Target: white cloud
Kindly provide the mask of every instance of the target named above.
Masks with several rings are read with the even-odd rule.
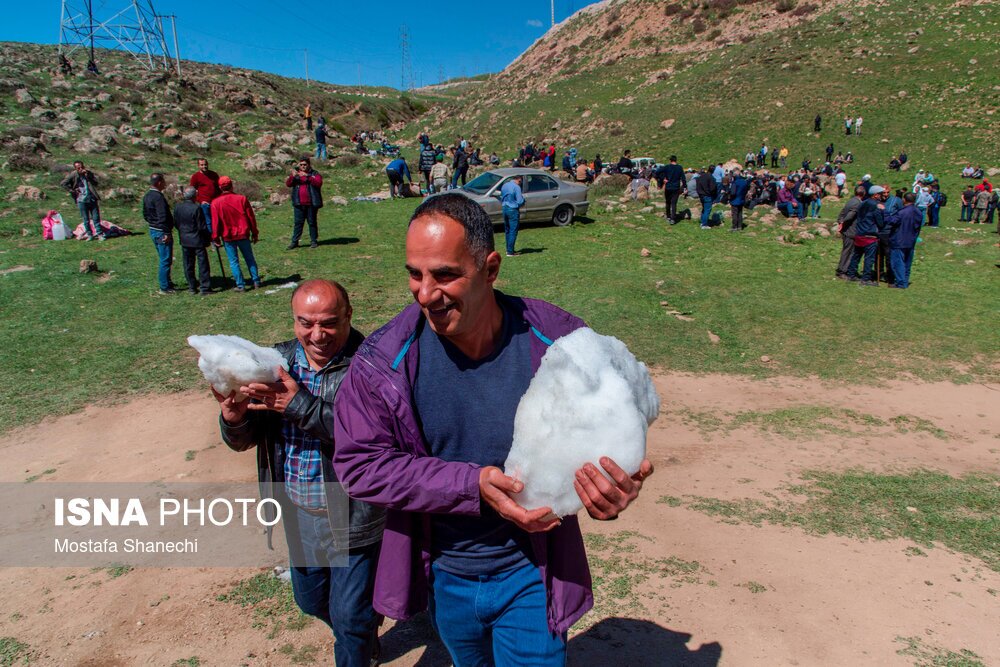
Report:
[[[543,26],[543,25],[542,21],[534,19],[526,20],[526,24],[531,27],[539,28]]]

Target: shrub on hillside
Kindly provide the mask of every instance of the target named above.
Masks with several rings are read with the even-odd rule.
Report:
[[[619,35],[624,30],[620,24],[615,24],[610,26],[602,33],[601,38],[604,42],[612,39]]]
[[[722,33],[721,29],[716,28],[709,32],[706,38],[709,41],[713,41],[719,37],[720,37]]]
[[[664,6],[664,15],[669,17],[678,14],[682,9],[682,5],[678,2],[674,2],[668,4]]]
[[[264,189],[258,182],[247,178],[238,180],[234,182],[234,191],[245,196],[252,201],[262,201],[266,198],[266,193]]]
[[[796,0],[776,0],[775,7],[776,11],[780,13],[784,13],[793,10],[796,6]]]
[[[7,162],[9,171],[22,172],[38,173],[46,170],[47,166],[45,161],[41,158],[33,153],[15,152],[10,155]]]
[[[338,121],[333,120],[327,123],[328,128],[334,132],[343,135],[349,135],[344,125]]]
[[[810,3],[806,3],[798,6],[790,12],[794,16],[803,16],[812,13],[818,9],[817,5]]]
[[[707,25],[703,19],[697,16],[692,22],[692,29],[695,35],[702,33],[707,29]]]
[[[616,198],[620,196],[629,184],[631,180],[629,176],[622,174],[615,174],[609,176],[603,177],[596,183],[590,187],[588,197],[589,201],[595,201],[599,199],[611,197]]]
[[[335,162],[337,166],[352,167],[358,166],[361,161],[358,155],[349,153],[336,158]]]

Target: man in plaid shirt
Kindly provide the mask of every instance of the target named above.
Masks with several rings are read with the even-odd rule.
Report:
[[[276,497],[282,505],[282,519],[290,552],[292,583],[296,602],[304,612],[324,620],[334,633],[337,667],[367,667],[378,663],[377,629],[381,619],[372,608],[374,578],[384,524],[384,509],[347,498],[332,469],[334,397],[364,336],[351,327],[352,312],[347,291],[333,280],[308,280],[294,290],[291,303],[296,338],[274,346],[288,362],[288,372],[279,367],[279,381],[270,384],[256,383],[241,387],[239,392],[253,399],[238,401],[235,392],[226,397],[212,390],[221,407],[220,426],[224,442],[237,452],[256,447],[262,497]],[[348,517],[337,513],[346,506]]]

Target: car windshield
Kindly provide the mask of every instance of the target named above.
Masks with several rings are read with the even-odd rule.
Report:
[[[488,191],[501,180],[500,176],[491,172],[487,172],[482,174],[463,186],[462,189],[469,192],[480,195],[484,194]]]

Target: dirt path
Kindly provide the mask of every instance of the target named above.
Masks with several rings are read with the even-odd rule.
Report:
[[[900,638],[918,637],[927,646],[975,651],[985,664],[1000,664],[999,575],[975,559],[938,546],[915,556],[908,541],[859,541],[835,536],[813,537],[796,528],[726,523],[686,507],[655,502],[661,497],[770,498],[808,469],[838,470],[857,466],[883,471],[927,467],[956,475],[972,471],[1000,472],[999,386],[904,383],[862,388],[791,379],[758,381],[722,376],[673,375],[657,376],[665,412],[650,431],[649,452],[658,470],[645,486],[641,501],[617,522],[601,524],[584,519],[595,575],[606,581],[623,575],[626,588],[602,596],[571,639],[571,665],[912,665],[915,659],[896,653],[907,646]],[[198,655],[201,665],[282,665],[307,663],[309,646],[320,664],[332,653],[332,640],[317,622],[299,630],[253,627],[256,619],[246,610],[215,598],[262,569],[145,569],[115,577],[103,570],[5,568],[0,573],[4,594],[0,633],[30,645],[36,664],[95,665],[166,665]],[[19,482],[39,473],[48,481],[253,480],[255,473],[254,455],[233,453],[218,441],[213,400],[198,391],[95,409],[8,434],[0,442],[6,462],[0,481]],[[735,429],[731,421],[797,406],[855,410],[878,419],[849,424],[850,433],[819,430],[796,438],[752,419]],[[447,665],[447,660],[424,619],[383,628],[387,665]],[[891,420],[902,415],[922,417],[922,427],[902,432]]]

